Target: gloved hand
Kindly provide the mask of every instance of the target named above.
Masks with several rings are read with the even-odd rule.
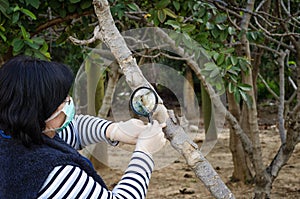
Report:
[[[165,123],[159,124],[158,121],[154,120],[152,126],[151,124],[147,124],[150,126],[142,132],[141,132],[138,138],[136,145],[136,151],[142,151],[148,154],[154,154],[154,153],[159,151],[164,145],[166,141],[166,139],[162,130],[163,126],[164,128],[166,124]]]
[[[114,123],[109,126],[106,132],[106,135],[110,140],[115,141],[119,141],[126,144],[136,144],[137,139],[140,133],[144,130],[148,128],[148,126],[144,124],[144,122],[140,120],[134,118],[124,122],[123,121]]]

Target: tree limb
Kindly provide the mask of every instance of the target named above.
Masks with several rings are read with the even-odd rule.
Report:
[[[31,36],[33,36],[48,28],[61,23],[68,21],[72,19],[74,19],[84,16],[88,15],[93,14],[93,13],[92,9],[91,11],[86,11],[80,14],[79,13],[75,13],[67,16],[63,18],[56,18],[46,22],[46,23],[41,25],[37,27],[36,31],[34,33],[33,32]]]

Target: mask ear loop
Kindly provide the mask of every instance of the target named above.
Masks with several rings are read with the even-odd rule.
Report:
[[[63,113],[63,111],[65,107],[66,106],[70,104],[72,100],[71,96],[70,98],[69,96],[69,100],[65,100],[63,101],[65,104],[63,108],[59,111],[50,116],[47,120],[44,121],[47,122],[53,119],[58,116],[62,111]]]
[[[46,120],[44,121],[47,122],[53,119],[59,115],[62,111],[63,109],[53,114]]]

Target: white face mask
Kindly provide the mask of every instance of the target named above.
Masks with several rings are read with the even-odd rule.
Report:
[[[75,108],[74,103],[72,98],[70,96],[70,101],[66,102],[63,108],[59,111],[55,113],[51,116],[44,122],[47,122],[55,118],[62,112],[66,115],[66,118],[64,122],[59,128],[51,129],[46,130],[47,132],[52,130],[59,131],[60,131],[67,127],[69,124],[73,119],[75,115]]]

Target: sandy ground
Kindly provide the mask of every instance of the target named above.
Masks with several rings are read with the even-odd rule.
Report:
[[[200,180],[196,178],[193,172],[186,164],[184,159],[178,155],[170,154],[167,148],[166,151],[155,157],[155,162],[159,165],[153,173],[148,192],[147,199],[176,199],[213,198]],[[232,157],[229,148],[229,132],[226,128],[218,137],[218,141],[214,148],[206,157],[218,173],[234,194],[236,198],[253,198],[253,186],[230,182],[230,178],[233,170]],[[300,155],[300,146],[298,145],[295,150],[287,165],[281,170],[279,175],[273,185],[271,198],[300,198],[300,159],[298,158]],[[112,188],[120,179],[128,161],[131,156],[125,153],[123,148],[121,152],[119,152],[110,154],[111,159],[110,161],[114,162],[114,166],[103,170],[99,172],[109,187]],[[265,165],[268,165],[278,149],[280,145],[279,136],[275,126],[272,126],[265,129],[261,130],[261,140]],[[194,135],[196,140],[203,139],[199,133]],[[163,164],[158,163],[163,162]]]

